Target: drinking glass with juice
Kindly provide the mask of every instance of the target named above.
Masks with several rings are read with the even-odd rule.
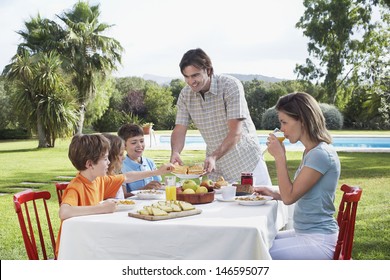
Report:
[[[273,132],[272,132],[276,137],[279,141],[281,144],[285,139],[284,133],[280,130],[281,129],[275,128]],[[268,149],[268,146],[263,152],[262,154],[264,155]]]
[[[176,199],[176,176],[167,176],[165,177],[166,181],[166,185],[165,189],[166,195],[166,200],[169,201],[175,201]]]
[[[284,133],[277,128],[276,128],[273,133],[279,141],[281,144],[285,139]]]

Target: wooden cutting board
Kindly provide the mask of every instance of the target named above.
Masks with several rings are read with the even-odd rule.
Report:
[[[164,220],[177,218],[195,215],[199,214],[203,211],[200,209],[193,209],[195,210],[190,210],[178,212],[171,212],[167,214],[169,215],[162,216],[142,215],[138,213],[133,213],[129,212],[127,216],[132,217],[146,220],[153,221]]]

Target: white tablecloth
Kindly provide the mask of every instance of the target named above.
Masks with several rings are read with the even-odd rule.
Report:
[[[196,260],[217,259],[223,260],[234,259],[270,259],[269,250],[278,230],[284,227],[288,221],[288,208],[280,201],[269,201],[265,204],[260,206],[243,206],[235,202],[226,202],[214,201],[213,203],[196,205],[196,208],[202,209],[202,213],[198,215],[159,221],[150,221],[128,217],[128,211],[120,211],[110,214],[92,215],[73,218],[63,221],[59,254],[59,259],[135,259],[139,260],[154,259],[192,259]],[[137,209],[150,204],[155,201],[136,200]]]

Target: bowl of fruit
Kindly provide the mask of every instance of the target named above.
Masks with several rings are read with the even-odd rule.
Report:
[[[177,189],[177,194],[176,196],[178,201],[185,201],[194,204],[201,204],[210,203],[214,201],[214,191],[210,191],[207,187],[198,185],[194,180],[188,179],[183,181],[182,182],[182,186],[178,188]]]

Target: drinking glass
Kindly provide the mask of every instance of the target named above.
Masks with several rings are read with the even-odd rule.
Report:
[[[273,131],[273,133],[279,141],[281,144],[285,139],[284,133],[277,128]]]
[[[167,176],[165,177],[166,185],[165,189],[166,195],[166,200],[169,201],[175,201],[176,199],[176,176]]]
[[[275,128],[273,132],[272,132],[276,137],[279,141],[281,144],[285,139],[284,133],[280,130],[281,129],[276,128]],[[263,152],[262,154],[264,155],[268,149],[268,147],[266,147],[266,148]]]

